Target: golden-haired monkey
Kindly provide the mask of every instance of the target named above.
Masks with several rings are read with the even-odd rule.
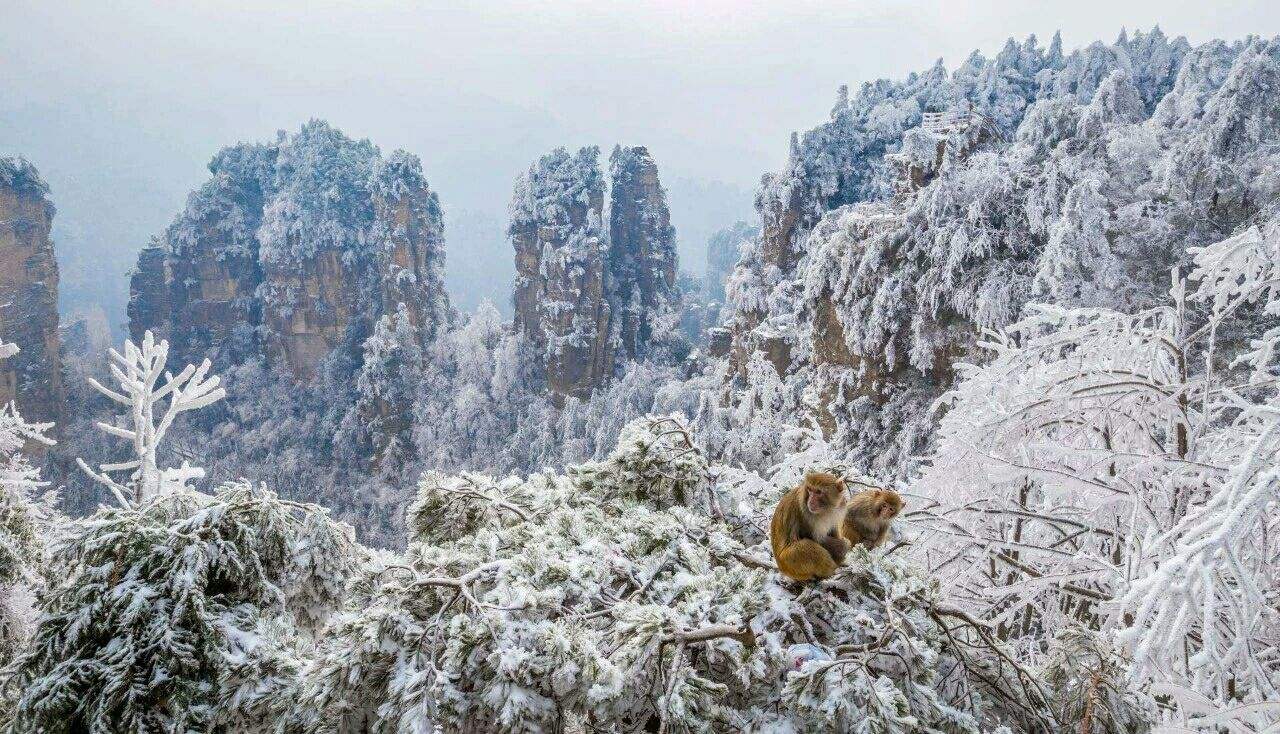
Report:
[[[847,504],[844,480],[835,475],[825,472],[807,472],[802,482],[784,495],[774,512],[770,529],[771,545],[779,570],[791,579],[802,581],[825,578],[833,575],[851,545],[838,535]]]
[[[875,548],[884,542],[894,518],[898,515],[905,503],[895,491],[884,489],[874,489],[856,493],[849,501],[841,525],[840,534],[852,547],[862,543],[869,549]]]

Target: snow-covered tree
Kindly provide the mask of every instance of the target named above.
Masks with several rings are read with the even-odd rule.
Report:
[[[213,496],[180,489],[125,508],[107,508],[71,526],[55,551],[34,638],[9,671],[8,685],[18,694],[14,714],[2,730],[12,732],[139,731],[271,731],[270,722],[294,711],[293,687],[311,636],[340,602],[347,579],[362,560],[349,527],[333,523],[322,508],[282,501],[269,491],[244,482],[225,485]]]
[[[713,365],[700,381],[690,381],[696,387],[703,387],[698,396],[694,422],[704,444],[711,453],[727,463],[756,467],[768,467],[784,461],[788,456],[804,450],[822,436],[821,432],[806,415],[805,393],[778,376],[776,368],[757,352],[745,366],[745,378],[729,400],[720,400],[715,386],[726,382],[725,365]]]
[[[51,446],[55,442],[45,435],[53,424],[30,424],[23,419],[14,403],[0,408],[0,672],[4,669],[25,645],[35,625],[35,596],[45,583],[48,546],[61,518],[52,505],[52,496],[37,497],[36,493],[48,486],[25,454],[26,447],[33,444]],[[0,684],[0,719],[9,715],[12,696]],[[0,342],[0,360],[16,354],[20,349],[12,343]]]
[[[1191,424],[1187,453],[1214,468],[1198,484],[1183,488],[1186,508],[1166,523],[1149,525],[1141,547],[1145,564],[1137,567],[1121,605],[1129,616],[1119,637],[1132,648],[1139,671],[1172,688],[1184,687],[1222,706],[1242,706],[1237,714],[1220,720],[1280,724],[1280,616],[1280,579],[1274,570],[1280,554],[1280,467],[1275,463],[1280,453],[1280,327],[1272,326],[1252,340],[1221,375],[1215,374],[1215,336],[1244,309],[1254,308],[1268,324],[1280,315],[1280,221],[1272,221],[1262,227],[1254,226],[1227,240],[1193,251],[1196,267],[1190,278],[1199,285],[1191,297],[1211,308],[1205,323],[1187,338],[1207,338],[1206,370],[1184,399],[1200,403],[1201,425]]]
[[[363,344],[363,357],[355,383],[356,400],[344,417],[334,442],[350,455],[346,459],[353,464],[363,463],[399,465],[410,459],[412,450],[408,428],[412,420],[411,410],[416,398],[423,362],[421,339],[403,302],[394,314],[383,315],[375,324],[373,333]]]
[[[1266,326],[1280,313],[1280,225],[1269,222],[1207,247],[1191,248],[1195,266],[1187,281],[1175,278],[1168,304],[1128,314],[1102,309],[1032,306],[1023,320],[983,343],[994,355],[984,365],[961,367],[961,382],[939,404],[945,410],[931,466],[914,489],[932,500],[923,509],[917,553],[932,570],[952,573],[961,596],[1034,652],[1039,630],[1080,626],[1114,635],[1129,659],[1131,681],[1170,698],[1166,716],[1182,720],[1216,709],[1235,712],[1200,724],[1255,725],[1280,721],[1280,661],[1273,653],[1280,641],[1280,585],[1273,569],[1280,554],[1280,485],[1274,461],[1280,449],[1280,394],[1276,390],[1280,329]],[[1221,335],[1252,334],[1247,343]]]
[[[477,474],[424,476],[409,516],[411,542],[403,561],[376,560],[354,588],[347,610],[333,619],[313,667],[306,671],[301,711],[318,717],[325,731],[532,731],[571,728],[676,731],[772,730],[993,731],[1003,722],[1031,731],[1058,727],[1050,700],[1058,693],[1006,652],[990,625],[946,604],[938,581],[897,560],[856,552],[845,573],[821,585],[800,587],[784,582],[769,562],[762,528],[780,489],[752,473],[708,464],[682,419],[650,416],[627,425],[609,457],[559,473],[497,479]]]
[[[89,384],[104,396],[127,409],[128,428],[101,421],[97,425],[102,432],[132,442],[133,459],[127,461],[102,464],[96,472],[81,459],[76,460],[83,471],[110,490],[121,505],[127,507],[187,485],[189,481],[204,477],[203,469],[192,467],[185,461],[181,467],[161,469],[158,465],[158,448],[179,413],[205,407],[225,397],[219,377],[207,375],[212,363],[207,358],[200,366],[188,365],[176,375],[165,371],[169,348],[167,340],[156,341],[149,330],[139,346],[126,339],[123,354],[114,349],[109,350],[111,372],[118,385],[118,389],[107,388],[94,378],[89,378]],[[109,473],[129,471],[127,484],[116,481]]]

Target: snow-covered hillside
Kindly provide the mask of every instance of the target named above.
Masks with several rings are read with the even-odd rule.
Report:
[[[742,222],[719,234],[705,286],[680,294],[665,188],[645,147],[616,148],[606,174],[595,147],[550,152],[516,179],[509,232],[517,264],[514,322],[490,306],[456,315],[439,291],[443,211],[412,155],[388,155],[316,121],[273,145],[230,147],[138,274],[142,300],[175,339],[175,349],[147,332],[102,365],[73,365],[114,408],[77,389],[59,457],[74,456],[104,505],[77,519],[64,516],[28,456],[49,431],[7,411],[0,425],[0,731],[490,732],[685,731],[1033,732],[1274,731],[1280,724],[1280,37],[1193,45],[1153,30],[1075,51],[1011,41],[997,57],[840,91],[829,121],[793,139],[786,169],[766,177],[757,196],[758,228]],[[855,550],[834,578],[798,585],[776,573],[766,532],[778,498],[814,467],[898,490],[907,502],[885,547]],[[203,333],[191,319],[248,314]]]
[[[751,383],[750,359],[758,350],[767,353],[797,404],[809,404],[812,417],[834,441],[848,447],[868,471],[902,478],[933,441],[933,419],[928,407],[954,382],[955,363],[979,358],[973,348],[983,331],[1011,325],[1030,301],[1131,311],[1164,302],[1172,267],[1189,268],[1187,248],[1212,243],[1253,222],[1280,194],[1280,123],[1275,96],[1280,84],[1280,39],[1209,43],[1194,48],[1154,30],[1064,54],[1056,38],[1049,48],[1011,41],[993,60],[975,54],[951,74],[940,65],[904,81],[869,84],[851,97],[841,93],[829,122],[794,140],[789,167],[769,179],[757,198],[764,229],[729,283],[735,338],[734,368]]]

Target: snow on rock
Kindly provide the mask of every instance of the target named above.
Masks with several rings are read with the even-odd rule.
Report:
[[[1011,42],[992,60],[975,54],[950,75],[941,64],[900,82],[869,82],[854,96],[842,90],[829,122],[793,139],[788,167],[767,178],[756,200],[763,229],[729,280],[731,363],[740,380],[754,352],[764,354],[827,437],[846,447],[877,473],[904,477],[931,441],[929,405],[953,383],[955,361],[969,359],[978,333],[1013,323],[1030,300],[1125,309],[1149,307],[1163,299],[1170,267],[1189,265],[1186,249],[1228,236],[1280,193],[1280,126],[1271,99],[1280,81],[1280,39],[1213,42],[1194,48],[1181,38],[1171,41],[1157,29],[1063,55],[1057,40],[1048,48]]]
[[[678,305],[674,231],[655,162],[644,147],[617,147],[611,155],[607,181],[598,164],[599,148],[583,148],[573,155],[561,147],[539,160],[517,180],[510,208],[511,222],[509,233],[516,254],[515,323],[541,357],[548,388],[559,405],[567,397],[584,399],[631,362],[642,360],[670,338],[659,325]]]
[[[511,222],[508,232],[515,250],[517,274],[515,293],[515,324],[541,356],[549,390],[557,396],[587,397],[612,369],[614,354],[609,332],[610,306],[604,290],[608,239],[602,220],[606,185],[598,163],[599,149],[591,146],[572,154],[561,147],[538,160],[516,183],[510,208]]]
[[[147,329],[170,341],[178,358],[196,362],[208,356],[221,368],[260,354],[285,367],[299,380],[311,378],[336,348],[356,348],[380,315],[395,312],[401,303],[426,340],[451,317],[443,282],[443,218],[436,194],[428,188],[416,158],[399,150],[386,157],[368,140],[354,141],[322,121],[312,121],[290,136],[282,133],[274,144],[242,144],[221,150],[210,164],[211,179],[190,196],[187,206],[163,235],[142,252],[131,284],[130,329],[136,340]]]

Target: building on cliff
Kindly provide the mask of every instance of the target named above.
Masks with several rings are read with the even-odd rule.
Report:
[[[49,189],[33,165],[21,158],[0,158],[0,338],[17,345],[22,351],[0,362],[0,403],[15,402],[25,418],[32,421],[62,421],[65,413],[65,392],[57,306],[59,273],[50,232],[55,209],[49,199]]]

